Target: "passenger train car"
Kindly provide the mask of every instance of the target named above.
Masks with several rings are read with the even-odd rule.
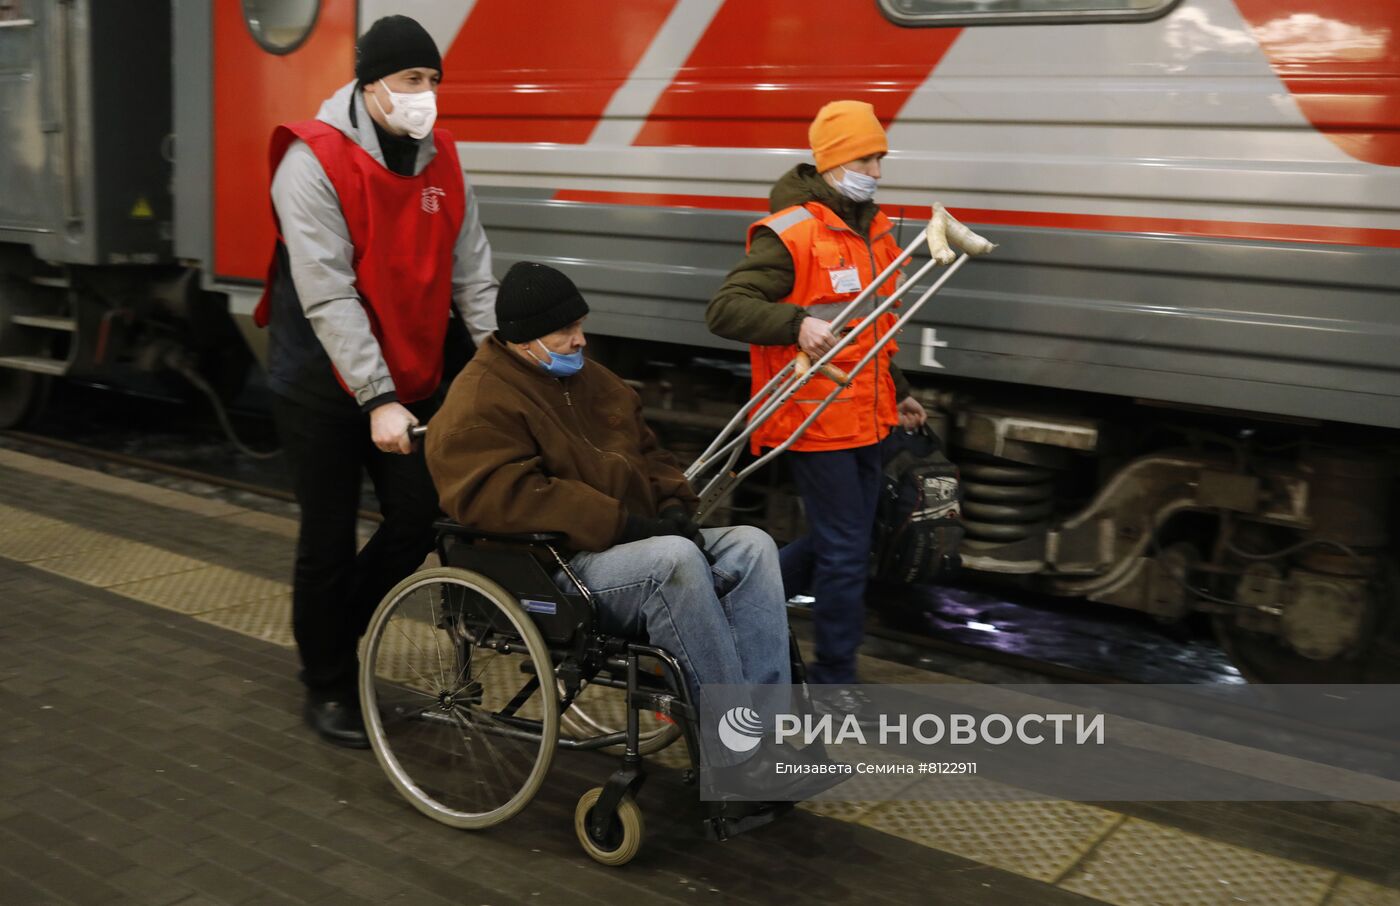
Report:
[[[272,249],[266,142],[275,123],[308,117],[351,74],[355,36],[381,15],[400,11],[422,20],[445,52],[440,124],[452,131],[482,209],[499,272],[521,258],[551,261],[570,273],[590,300],[596,354],[642,387],[650,414],[683,436],[721,423],[745,394],[743,350],[706,332],[703,306],[741,254],[745,226],[766,211],[770,183],[806,155],[806,125],[822,102],[843,97],[871,101],[890,132],[879,201],[910,239],[937,200],[1001,247],[962,269],[900,338],[898,359],[938,418],[964,483],[965,567],[1045,593],[1086,598],[1172,620],[1208,612],[1247,675],[1286,681],[1375,680],[1397,665],[1396,475],[1400,390],[1400,4],[1367,0],[406,0],[0,0],[0,421],[13,424],[35,410],[51,377],[103,378],[176,368],[232,393],[263,340],[248,322]],[[780,535],[791,527],[792,498],[777,484],[745,500]]]

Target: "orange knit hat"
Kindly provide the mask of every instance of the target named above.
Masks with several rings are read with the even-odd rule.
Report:
[[[809,128],[809,139],[818,171],[822,172],[863,157],[889,151],[885,132],[878,119],[871,104],[859,101],[844,100],[831,102],[822,107]]]

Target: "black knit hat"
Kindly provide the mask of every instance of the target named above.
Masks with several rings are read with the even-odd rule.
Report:
[[[496,305],[499,338],[507,342],[526,343],[568,326],[589,313],[589,307],[570,278],[552,267],[534,262],[522,261],[511,266],[500,285]]]
[[[378,19],[357,41],[355,75],[360,84],[369,84],[401,70],[418,67],[430,68],[442,73],[441,55],[431,36],[417,21],[407,16],[395,15]]]

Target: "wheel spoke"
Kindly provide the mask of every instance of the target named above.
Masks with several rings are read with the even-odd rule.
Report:
[[[410,659],[407,663],[408,666],[422,683],[427,690],[431,690],[434,684],[419,671],[414,663]],[[395,628],[397,632],[404,640],[421,654],[421,649],[408,633],[405,632],[402,627],[395,623]],[[431,692],[426,692],[431,697],[436,697],[431,695]]]
[[[436,654],[439,671],[439,676],[441,681],[440,688],[445,689],[448,684],[446,681],[447,673],[442,661],[441,645],[435,644],[434,649]],[[428,600],[432,626],[438,628],[442,627],[432,595],[429,595]],[[435,633],[434,640],[438,638]]]

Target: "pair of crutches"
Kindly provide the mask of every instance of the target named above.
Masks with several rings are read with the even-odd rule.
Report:
[[[929,225],[830,322],[844,336],[814,362],[802,351],[776,374],[744,405],[684,473],[693,486],[701,486],[697,522],[702,522],[745,479],[794,445],[837,397],[971,256],[986,254],[997,247],[960,223],[938,204]],[[783,443],[767,451],[738,471],[734,470],[748,440],[761,425],[795,397],[818,373],[827,377],[835,385]],[[898,303],[911,288],[939,265],[947,268],[899,317],[847,374],[832,366],[833,359]],[[922,243],[927,243],[931,258],[848,331],[842,327],[907,262]],[[962,250],[960,255],[950,247],[950,242]]]

